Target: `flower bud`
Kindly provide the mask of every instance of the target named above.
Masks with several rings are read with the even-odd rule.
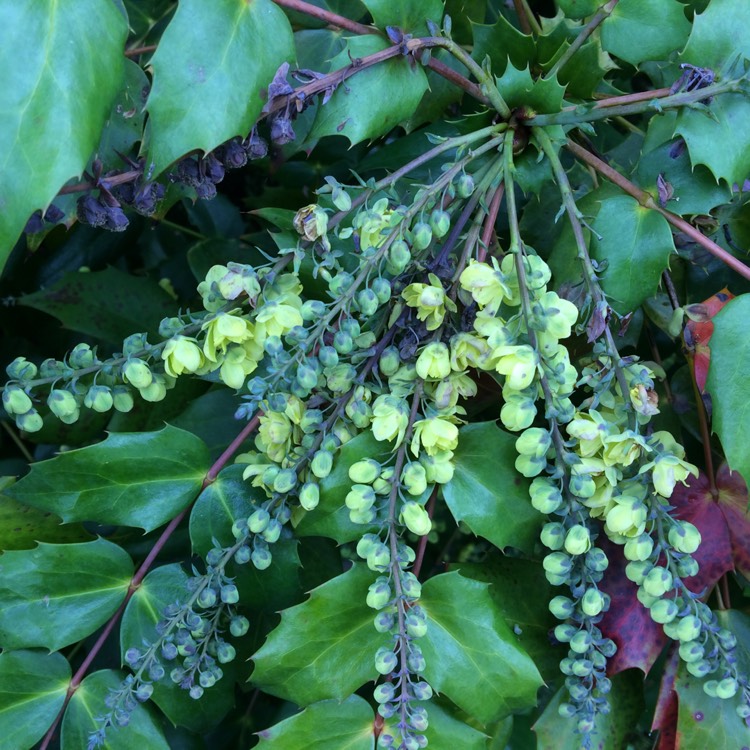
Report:
[[[15,422],[18,429],[30,433],[37,432],[43,428],[43,419],[36,410],[32,409],[25,413],[16,416]]]
[[[327,450],[319,450],[314,455],[310,465],[312,473],[319,479],[324,479],[330,474],[333,464],[333,454]]]
[[[131,391],[127,386],[121,385],[117,385],[112,389],[114,408],[121,413],[128,413],[134,408],[134,399]]]
[[[352,464],[348,471],[349,478],[354,482],[360,484],[372,484],[379,476],[382,468],[379,462],[372,459],[363,459]]]
[[[397,372],[401,364],[400,356],[397,348],[393,346],[389,346],[384,349],[379,360],[379,368],[381,373],[386,377],[391,377]]]
[[[267,543],[272,544],[276,542],[280,537],[282,528],[281,524],[276,518],[272,518],[265,529],[261,534],[263,538]]]
[[[85,395],[83,405],[100,413],[104,413],[110,410],[113,406],[114,401],[110,388],[103,386],[92,386]]]
[[[371,289],[375,294],[380,304],[383,305],[390,301],[392,294],[392,289],[391,284],[386,278],[379,277],[372,282]]]
[[[597,589],[593,587],[586,590],[581,600],[581,608],[585,615],[589,617],[595,617],[601,613],[605,608],[606,600],[603,594]]]
[[[387,270],[394,275],[398,275],[403,272],[411,260],[411,252],[407,243],[402,240],[396,240],[391,245],[388,252],[388,261]]]
[[[147,387],[139,389],[139,393],[144,400],[153,403],[163,400],[166,395],[166,383],[163,377],[157,375]]]
[[[359,484],[354,484],[348,493],[345,498],[345,504],[348,509],[361,511],[368,510],[374,505],[376,498],[374,491],[369,485]]]
[[[646,576],[653,568],[653,564],[648,561],[636,561],[627,564],[625,570],[626,577],[630,580],[639,585],[645,580]]]
[[[576,653],[583,654],[588,651],[592,644],[592,636],[585,630],[580,630],[572,637],[569,643],[570,649]]]
[[[642,584],[645,591],[652,596],[656,597],[660,597],[672,589],[673,582],[672,575],[665,567],[658,566],[651,569],[646,576]]]
[[[548,523],[543,527],[540,537],[543,544],[547,547],[553,550],[558,550],[562,548],[565,540],[565,530],[562,524],[558,522]]]
[[[272,555],[270,551],[267,547],[257,547],[252,551],[251,559],[254,566],[257,570],[265,570],[272,564]]]
[[[299,495],[300,504],[305,510],[310,511],[315,509],[319,503],[320,496],[318,484],[309,481],[304,484],[300,490]]]
[[[357,293],[356,300],[357,304],[362,315],[369,317],[373,316],[377,311],[380,305],[380,301],[375,293],[372,289],[367,288],[361,290]]]
[[[669,531],[668,536],[669,542],[676,551],[684,553],[691,554],[697,550],[701,542],[701,534],[693,524],[686,521],[676,521]]]
[[[688,642],[696,640],[700,635],[702,628],[701,619],[693,615],[687,615],[679,620],[676,630],[676,638],[682,642]]]
[[[703,646],[696,641],[691,641],[689,642],[683,642],[680,644],[679,651],[680,658],[687,663],[698,661],[703,659],[705,651]]]
[[[150,386],[153,380],[153,376],[147,364],[141,360],[135,359],[128,359],[123,366],[122,371],[123,379],[139,390]]]
[[[430,225],[433,235],[437,238],[441,238],[447,234],[450,229],[451,223],[451,219],[450,215],[447,211],[436,209],[430,214]]]
[[[292,491],[297,486],[297,476],[295,471],[290,468],[280,470],[274,479],[273,484],[273,490],[281,494],[286,494]]]
[[[661,624],[670,623],[674,620],[678,613],[678,608],[674,601],[665,599],[661,599],[654,603],[650,610],[651,618],[656,622]]]
[[[267,528],[271,518],[269,512],[264,509],[260,508],[256,510],[248,517],[247,522],[248,527],[251,533],[256,534],[260,534]]]
[[[367,556],[367,564],[370,569],[379,572],[387,572],[391,559],[389,548],[384,544],[380,542],[376,543],[370,552]]]
[[[3,391],[2,399],[5,410],[10,416],[24,414],[32,409],[33,404],[30,398],[20,386],[14,384],[12,385],[7,385]]]
[[[425,508],[418,503],[413,501],[407,501],[401,506],[400,521],[413,533],[419,536],[423,536],[428,535],[433,525]]]
[[[456,185],[457,192],[460,198],[467,198],[471,196],[475,188],[474,178],[469,174],[463,172],[458,179]]]
[[[70,391],[62,389],[52,389],[48,397],[47,403],[52,413],[56,416],[61,419],[79,414],[79,407],[75,397]]]
[[[95,356],[89,345],[81,343],[77,345],[70,353],[68,356],[68,364],[75,369],[82,369],[87,368],[93,365],[95,361]]]
[[[367,606],[379,610],[386,606],[392,598],[392,592],[387,579],[382,577],[369,586],[368,593],[366,599]]]
[[[694,676],[700,678],[704,677],[713,671],[712,665],[708,660],[702,659],[694,662],[687,663],[687,670]],[[718,690],[717,692],[717,698],[718,696]]]
[[[556,596],[549,602],[548,606],[550,611],[557,619],[566,620],[572,615],[575,610],[575,606],[573,602],[570,598],[563,596]]]
[[[545,477],[538,477],[533,480],[529,489],[532,506],[541,513],[548,514],[554,512],[559,509],[563,502],[563,498],[560,489],[555,485],[553,481]]]
[[[551,436],[548,430],[540,428],[528,428],[517,439],[515,443],[516,450],[519,454],[539,458],[545,456],[551,445]]]
[[[738,682],[734,678],[728,677],[721,680],[716,687],[716,697],[725,700],[734,697],[738,689]]]
[[[425,468],[419,463],[410,463],[405,469],[402,474],[402,483],[410,495],[417,497],[423,494],[427,488],[427,482]]]
[[[570,557],[564,553],[560,552],[553,552],[545,557],[543,561],[543,566],[546,572],[556,575],[568,575],[572,567],[572,562]]]
[[[627,559],[631,561],[643,561],[649,559],[653,551],[654,544],[652,539],[649,535],[644,533],[636,537],[628,539],[624,546],[624,554]]]
[[[586,554],[585,560],[585,564],[588,569],[595,572],[602,572],[606,570],[609,564],[607,557],[604,551],[601,549],[594,547],[589,550]]]
[[[239,593],[237,587],[233,584],[226,584],[221,587],[220,595],[222,602],[226,604],[236,604],[239,600]]]
[[[592,545],[589,530],[583,525],[578,524],[571,527],[565,536],[564,547],[567,552],[572,555],[581,555],[590,550]]]
[[[694,576],[699,572],[699,564],[691,555],[686,555],[676,562],[676,570],[679,576],[683,578]]]
[[[413,245],[417,250],[423,250],[429,246],[432,241],[432,230],[429,224],[421,221],[415,224],[412,229]]]
[[[398,662],[398,657],[394,652],[386,647],[380,647],[376,653],[375,660],[375,666],[377,671],[382,675],[386,675],[392,672],[396,669]]]

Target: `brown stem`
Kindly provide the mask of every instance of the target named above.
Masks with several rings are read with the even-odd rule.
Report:
[[[493,240],[494,228],[504,192],[504,183],[501,182],[494,194],[490,203],[488,212],[486,216],[481,239],[481,243],[477,255],[477,259],[480,263],[485,261],[490,245]]]
[[[412,571],[415,577],[419,577],[422,565],[425,551],[428,539],[428,534],[420,537],[416,553],[415,561],[412,568]],[[433,518],[437,497],[440,487],[436,484],[433,489],[426,507],[427,513],[430,519]]]
[[[603,108],[645,101],[668,96],[672,93],[670,88],[660,88],[662,89],[651,90],[624,95],[608,97],[599,100],[594,106],[595,109]],[[574,106],[564,109],[575,109],[575,105]]]
[[[521,30],[525,35],[530,35],[532,31],[530,23],[526,13],[526,9],[523,4],[522,0],[513,0],[514,7],[516,12]]]
[[[104,183],[107,187],[111,187],[133,181],[143,174],[142,170],[130,170],[125,172],[108,177],[104,177],[97,181],[86,181],[62,187],[58,193],[59,195],[92,190],[98,188],[100,183]]]
[[[695,370],[692,365],[690,368],[691,378],[696,406],[700,434],[704,457],[705,472],[709,482],[709,487],[714,501],[718,501],[718,492],[716,484],[711,445],[710,433],[707,414],[700,389],[698,387],[695,375]]]
[[[608,179],[638,201],[640,205],[658,212],[673,226],[688,236],[743,277],[750,280],[750,268],[736,258],[707,237],[685,220],[658,205],[651,194],[638,187],[596,156],[569,139],[566,146],[575,156],[591,166]]]
[[[42,740],[39,750],[47,750],[50,743],[72,697],[79,687],[93,661],[101,650],[123,613],[129,601],[137,590],[159,554],[171,536],[191,510],[193,504],[204,488],[213,482],[221,469],[225,466],[242,443],[259,425],[260,414],[256,414],[209,469],[195,499],[168,524],[132,578],[123,601],[107,623],[81,665],[70,681],[63,704],[54,721]]]
[[[137,47],[125,50],[125,56],[130,58],[131,57],[135,57],[155,51],[157,49],[157,45],[149,45],[145,46]]]
[[[379,34],[378,30],[372,27],[363,25],[332,12],[303,1],[304,0],[272,0],[279,6],[316,18],[336,27],[350,31],[356,34]]]

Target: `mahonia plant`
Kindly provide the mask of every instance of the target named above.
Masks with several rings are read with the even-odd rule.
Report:
[[[59,160],[33,185],[20,165],[27,151],[49,156],[51,129],[38,132],[18,113],[8,171],[15,192],[0,223],[10,301],[53,314],[87,341],[45,340],[45,360],[29,321],[25,350],[8,364],[2,394],[6,434],[32,468],[4,483],[3,577],[0,590],[0,728],[16,748],[51,747],[61,724],[60,747],[106,747],[141,741],[156,749],[193,741],[241,747],[480,748],[526,746],[531,721],[540,747],[652,747],[648,729],[659,731],[658,747],[719,742],[709,728],[722,722],[727,747],[746,744],[750,723],[750,621],[748,617],[748,518],[744,367],[750,356],[744,332],[750,270],[745,263],[749,137],[737,124],[750,112],[750,30],[737,0],[635,2],[488,2],[361,0],[343,15],[299,0],[150,3],[146,14],[127,1],[94,17],[94,0],[76,8],[26,12],[35,46],[48,51],[34,87],[11,62],[13,101],[45,107],[58,78],[79,82],[98,42],[102,63],[76,105],[55,101],[53,118],[81,159]],[[87,674],[119,623],[121,666]],[[42,281],[64,266],[75,271],[28,295],[22,259]],[[157,300],[143,312],[118,309],[137,289]],[[69,60],[58,42],[68,31],[81,51]],[[68,126],[82,110],[97,138]],[[655,689],[645,691],[633,668],[649,673]],[[720,442],[726,465],[713,469]]]

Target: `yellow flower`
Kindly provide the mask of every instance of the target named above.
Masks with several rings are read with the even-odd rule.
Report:
[[[603,441],[604,445],[604,449],[602,455],[604,462],[609,466],[619,466],[626,467],[631,465],[641,454],[644,450],[648,450],[644,438],[629,430],[623,433],[613,435],[605,436]]]
[[[400,445],[404,439],[409,419],[409,410],[406,401],[391,394],[382,394],[375,399],[372,409],[373,418],[371,424],[372,433],[377,441],[396,441],[396,446]]]
[[[477,314],[474,323],[474,328],[476,332],[486,340],[490,348],[494,349],[498,347],[511,345],[515,343],[515,337],[508,328],[505,321],[501,318],[481,312]]]
[[[576,451],[582,457],[594,456],[603,448],[605,439],[609,436],[610,426],[596,410],[592,409],[587,412],[579,412],[573,420],[566,425],[566,429],[569,435],[579,441]]]
[[[324,244],[327,242],[326,235],[328,223],[328,217],[325,210],[314,204],[312,204],[300,209],[295,215],[293,221],[294,227],[299,234],[309,241],[313,241],[322,237]]]
[[[578,316],[578,309],[574,304],[567,300],[560,298],[554,291],[549,291],[538,297],[537,302],[544,310],[543,319],[546,333],[558,339],[568,338],[571,334],[572,326],[576,323]]]
[[[488,312],[496,312],[503,302],[511,299],[511,292],[505,280],[505,276],[500,269],[495,258],[492,258],[492,266],[487,264],[473,261],[462,273],[459,279],[462,288],[470,292],[473,298],[481,308],[486,308]]]
[[[492,355],[496,359],[495,368],[497,372],[506,376],[506,384],[515,390],[522,390],[530,385],[534,380],[539,359],[537,354],[530,345],[519,345],[517,346],[500,346],[493,350]]]
[[[442,451],[452,451],[458,446],[458,429],[456,425],[445,419],[436,416],[417,421],[414,425],[414,432],[411,443],[411,451],[418,456],[420,443],[429,456],[433,456]]]
[[[379,200],[368,210],[360,211],[355,218],[352,226],[358,231],[360,248],[363,252],[368,248],[378,248],[384,243],[388,233],[384,230],[390,228],[390,224],[394,211],[388,208],[388,200],[384,198]]]
[[[478,369],[483,369],[490,352],[490,348],[485,340],[468,332],[460,332],[451,337],[450,342],[450,362],[452,370],[463,371],[470,367],[474,367]]]
[[[447,309],[452,312],[456,311],[456,305],[446,294],[438,277],[433,274],[429,274],[430,284],[414,283],[407,286],[401,293],[408,306],[417,308],[417,315],[418,319],[426,322],[427,331],[437,330],[442,323]]]
[[[632,405],[636,412],[648,416],[652,416],[659,413],[658,404],[658,394],[654,390],[646,388],[643,384],[638,384],[630,390],[629,395]]]
[[[268,336],[282,336],[296,326],[301,326],[304,322],[300,312],[301,302],[296,295],[286,295],[282,298],[266,302],[257,312],[256,320],[264,325]]]
[[[220,377],[223,382],[230,387],[239,390],[244,384],[245,377],[253,372],[257,368],[258,362],[248,351],[247,343],[242,345],[232,344],[228,347],[220,366]]]
[[[292,424],[289,418],[283,413],[268,411],[260,419],[260,424],[255,441],[256,447],[273,461],[279,463],[286,457],[291,446]]]
[[[186,372],[194,373],[200,369],[204,362],[203,354],[195,339],[177,335],[167,341],[161,355],[164,362],[165,372],[174,378]]]
[[[231,311],[224,313],[219,313],[211,320],[203,324],[202,330],[207,331],[203,347],[203,352],[206,358],[213,362],[219,362],[219,355],[225,352],[230,343],[241,344],[254,337],[254,328],[252,323],[241,315],[240,311]]]
[[[668,498],[671,496],[678,481],[684,482],[690,474],[698,478],[699,473],[697,467],[684,461],[676,456],[672,455],[664,455],[657,458],[653,464],[652,478],[655,491],[663,497]],[[641,469],[641,473],[647,469],[646,465]]]
[[[445,484],[451,481],[454,475],[455,467],[451,460],[454,455],[452,451],[436,451],[434,455],[424,454],[418,459],[425,469],[427,482],[430,484],[434,483]]]
[[[441,342],[432,342],[425,347],[420,354],[416,362],[416,371],[420,378],[425,379],[429,378],[440,379],[447,377],[451,371],[449,352],[447,345]]]

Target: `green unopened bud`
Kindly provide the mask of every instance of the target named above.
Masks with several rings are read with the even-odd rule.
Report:
[[[354,484],[351,489],[347,494],[345,498],[345,504],[348,509],[361,511],[368,510],[374,505],[376,498],[374,491],[369,485],[359,484]]]
[[[411,252],[407,243],[403,240],[396,240],[391,245],[388,252],[388,259],[387,270],[394,275],[399,275],[407,266],[411,260]]]
[[[673,582],[672,574],[665,567],[657,566],[652,569],[647,575],[642,584],[645,591],[652,596],[660,597],[671,590]]]
[[[242,637],[249,631],[249,620],[245,617],[241,615],[235,615],[230,622],[230,632],[235,637]]]
[[[401,506],[400,520],[410,531],[418,536],[423,536],[428,535],[432,527],[432,523],[427,512],[423,506],[416,502],[412,501],[407,501]]]
[[[247,522],[248,527],[251,533],[256,534],[262,533],[267,527],[271,519],[269,512],[265,509],[259,508],[248,517]]]
[[[118,385],[113,388],[112,392],[114,407],[118,412],[125,413],[130,412],[134,406],[134,400],[131,390],[126,386],[122,385]]]
[[[575,474],[570,477],[569,486],[570,492],[579,498],[586,499],[591,498],[595,493],[597,488],[593,478],[587,474],[583,474],[577,475]]]
[[[591,540],[589,531],[584,525],[574,525],[568,531],[565,537],[564,547],[567,552],[572,555],[581,555],[587,552],[591,547]]]
[[[68,361],[71,367],[75,369],[82,369],[87,368],[93,365],[95,361],[95,357],[93,352],[88,344],[78,344],[70,353],[68,356]]]
[[[638,585],[642,584],[648,573],[654,568],[653,564],[648,561],[635,561],[627,564],[625,570],[626,577]]]
[[[450,228],[451,224],[450,214],[447,211],[436,209],[431,213],[430,220],[430,225],[433,235],[438,238],[441,238],[447,234]]]
[[[274,479],[273,486],[273,490],[281,494],[286,494],[292,491],[297,486],[297,476],[295,471],[290,468],[279,470],[279,472]]]
[[[680,619],[676,631],[677,638],[682,642],[688,642],[696,640],[700,635],[702,628],[701,619],[693,615],[688,615]]]
[[[159,376],[155,376],[151,384],[144,388],[139,388],[139,393],[143,399],[149,402],[157,402],[163,400],[166,395],[166,383],[163,377]]]
[[[543,544],[550,549],[555,550],[560,550],[563,546],[565,539],[565,530],[562,524],[558,522],[544,524],[540,537]]]
[[[568,575],[572,567],[572,561],[570,557],[564,553],[560,552],[553,552],[545,557],[543,561],[543,566],[546,572],[556,575]]]
[[[687,670],[696,677],[700,678],[704,677],[713,671],[712,665],[708,660],[702,659],[694,662],[687,663]]]
[[[551,436],[548,430],[540,428],[532,427],[524,431],[517,439],[515,443],[515,447],[519,454],[535,457],[540,457],[545,456],[551,445]]]
[[[370,288],[359,290],[356,297],[356,301],[360,311],[363,315],[369,317],[375,314],[380,306],[380,302],[375,292]]]
[[[372,484],[378,477],[382,469],[381,464],[373,459],[363,459],[351,465],[348,472],[349,478],[354,482],[360,484]]]
[[[36,377],[38,370],[35,364],[27,360],[23,357],[16,357],[6,368],[6,372],[10,380],[28,381]]]
[[[296,378],[301,387],[309,391],[310,391],[317,387],[318,383],[318,375],[315,370],[315,369],[306,364],[303,364],[297,367]]]
[[[538,475],[543,471],[547,464],[546,457],[537,457],[526,455],[519,455],[515,461],[515,469],[525,477],[534,477]]]
[[[678,606],[671,600],[661,599],[654,604],[650,609],[651,618],[656,622],[662,624],[672,622],[678,614]]]
[[[31,400],[24,390],[17,385],[7,385],[4,390],[2,397],[4,409],[10,416],[24,414],[31,410],[33,405]]]
[[[36,410],[30,409],[29,411],[21,415],[17,415],[15,419],[16,425],[20,430],[30,433],[37,432],[43,428],[43,422],[42,418]]]
[[[48,396],[47,403],[52,413],[62,421],[69,424],[77,420],[81,410],[75,397],[70,391],[62,389],[53,389]]]
[[[566,620],[572,615],[575,610],[574,602],[570,598],[563,596],[556,596],[549,602],[548,606],[550,611],[557,619]]]
[[[679,576],[683,578],[694,576],[699,572],[699,565],[696,559],[689,555],[686,555],[676,562],[676,570]]]
[[[585,592],[581,600],[581,610],[589,617],[594,617],[601,613],[604,609],[606,604],[605,596],[596,588],[588,588]]]
[[[734,697],[738,689],[738,682],[733,678],[729,677],[721,680],[716,687],[716,697],[725,700]]]
[[[114,401],[110,388],[103,386],[92,386],[85,395],[83,405],[100,413],[104,413],[110,410],[113,406]]]
[[[392,295],[392,288],[390,283],[386,278],[379,277],[373,281],[371,287],[381,305],[389,302]]]
[[[389,549],[386,545],[378,541],[372,548],[366,558],[367,564],[370,569],[379,572],[386,572],[390,565],[391,558]]]
[[[347,391],[351,388],[353,382],[357,375],[355,368],[347,364],[340,364],[330,370],[332,371],[327,375],[327,387],[335,393],[343,393]]]
[[[591,634],[584,630],[580,630],[572,637],[569,643],[570,649],[576,653],[583,654],[587,652],[591,646],[593,640]]]
[[[269,549],[265,547],[258,547],[253,550],[251,557],[251,560],[254,566],[258,570],[265,570],[272,564],[272,555]]]
[[[398,662],[398,657],[394,652],[386,647],[381,647],[377,652],[375,658],[375,666],[377,671],[382,675],[386,675],[392,672],[396,669]]]
[[[609,562],[604,551],[593,546],[586,554],[585,561],[586,569],[597,572],[602,572],[607,569]]]
[[[529,491],[532,505],[535,509],[542,513],[547,514],[554,512],[559,509],[563,502],[563,498],[560,489],[550,480],[544,477],[538,477],[532,481]]]
[[[577,628],[571,624],[563,623],[564,624],[557,625],[554,630],[554,635],[557,641],[561,643],[568,643],[577,632]]]
[[[319,450],[314,455],[310,465],[312,473],[319,479],[324,479],[330,474],[333,464],[333,454],[327,450]]]
[[[467,198],[471,196],[475,188],[474,178],[469,174],[464,173],[458,178],[456,186],[457,192],[460,198]]]
[[[410,463],[405,469],[402,474],[402,484],[410,495],[418,497],[424,493],[427,487],[426,473],[424,467],[419,463]]]
[[[392,592],[387,578],[381,577],[374,583],[369,586],[366,602],[368,606],[374,609],[379,610],[386,606],[392,598]]]
[[[142,389],[146,388],[152,384],[153,378],[151,371],[146,363],[139,359],[129,359],[123,366],[122,371],[123,379],[138,389]]]
[[[697,550],[701,542],[701,534],[693,524],[686,521],[676,521],[668,533],[668,539],[673,548],[679,552],[691,554]]]
[[[432,229],[428,223],[419,221],[412,227],[413,246],[418,250],[423,250],[429,246],[432,241]]]
[[[403,595],[409,598],[416,599],[420,598],[422,589],[421,584],[415,575],[409,571],[402,574],[402,580],[401,582]]]
[[[308,511],[314,510],[319,503],[320,496],[318,484],[312,482],[306,482],[302,487],[299,494],[300,503],[303,508]]]
[[[654,544],[652,539],[649,535],[644,533],[636,537],[628,539],[624,546],[624,554],[626,558],[631,561],[643,561],[649,559],[653,551]]]
[[[679,648],[679,654],[681,659],[687,663],[698,661],[703,659],[705,651],[704,646],[696,641],[690,642],[682,642]]]
[[[405,619],[407,632],[412,638],[422,638],[427,632],[427,621],[425,616],[419,616],[418,611],[422,608],[416,607],[408,612]]]
[[[343,212],[347,212],[351,209],[352,203],[351,199],[348,193],[339,186],[335,186],[332,191],[332,196],[331,194],[332,201],[338,210]]]

